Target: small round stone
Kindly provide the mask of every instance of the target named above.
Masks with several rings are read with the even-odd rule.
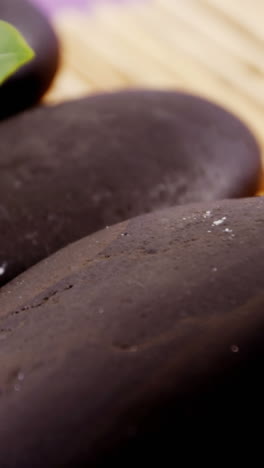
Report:
[[[0,119],[4,118],[10,115],[33,105],[38,102],[50,86],[58,67],[59,57],[59,47],[58,40],[52,27],[48,20],[38,8],[26,0],[0,0],[0,16],[1,20],[8,21],[20,31],[31,46],[35,52],[36,56],[31,62],[25,65],[18,71],[0,87]]]
[[[3,122],[0,127],[0,265],[5,265],[5,273],[0,278],[2,284],[38,261],[62,247],[97,230],[142,213],[178,204],[253,195],[257,189],[261,168],[259,149],[252,134],[238,119],[212,103],[190,95],[174,92],[150,91],[136,91],[112,93],[85,98],[51,107],[41,107]]]

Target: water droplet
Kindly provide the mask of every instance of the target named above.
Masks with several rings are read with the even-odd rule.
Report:
[[[239,351],[239,347],[236,345],[231,345],[231,352],[236,353],[240,352]]]
[[[22,389],[21,388],[20,384],[15,384],[14,386],[14,390],[17,392],[18,392]]]
[[[5,271],[6,273],[7,262],[6,264],[5,262],[1,264],[0,267],[0,276],[4,275]]]
[[[25,376],[23,372],[19,372],[17,376],[17,378],[20,382],[24,381]]]
[[[227,219],[225,216],[220,219],[213,221],[212,225],[213,227],[216,226],[220,225]]]

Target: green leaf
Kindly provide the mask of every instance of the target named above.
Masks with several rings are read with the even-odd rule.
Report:
[[[0,85],[23,65],[33,59],[35,55],[32,49],[27,43],[21,34],[10,24],[0,20]]]

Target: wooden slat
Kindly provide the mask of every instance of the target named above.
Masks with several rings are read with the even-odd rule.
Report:
[[[251,34],[254,37],[259,40],[261,44],[263,44],[264,38],[263,22],[264,14],[264,6],[262,0],[204,0],[207,4],[216,8],[220,13],[224,14],[227,20],[228,20],[238,27],[243,30],[245,35]]]

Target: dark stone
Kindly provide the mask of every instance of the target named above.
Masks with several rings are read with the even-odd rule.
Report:
[[[0,0],[0,18],[9,22],[21,32],[36,53],[36,57],[28,64],[24,66],[7,81],[4,85],[0,87],[0,119],[22,110],[37,103],[50,86],[58,67],[59,57],[59,47],[57,38],[47,18],[33,5],[26,0]]]
[[[67,103],[51,108],[39,108],[3,122],[0,126],[0,226],[0,264],[6,264],[5,274],[0,277],[5,282],[35,263],[58,249],[99,229],[139,214],[175,204],[244,196],[254,194],[257,188],[260,171],[260,155],[256,142],[246,127],[230,114],[209,102],[184,94],[169,92],[136,91],[96,96]]]
[[[264,198],[256,198],[194,205],[163,210],[122,223],[93,235],[67,247],[26,272],[1,290],[0,349],[1,360],[0,375],[0,466],[4,468],[107,467],[153,466],[155,461],[162,466],[178,466],[178,460],[183,457],[185,466],[194,466],[190,462],[208,461],[217,456],[218,463],[235,458],[237,464],[245,456],[244,447],[251,451],[251,437],[256,439],[264,414],[263,402],[264,386],[262,372],[264,353],[264,242]]]

